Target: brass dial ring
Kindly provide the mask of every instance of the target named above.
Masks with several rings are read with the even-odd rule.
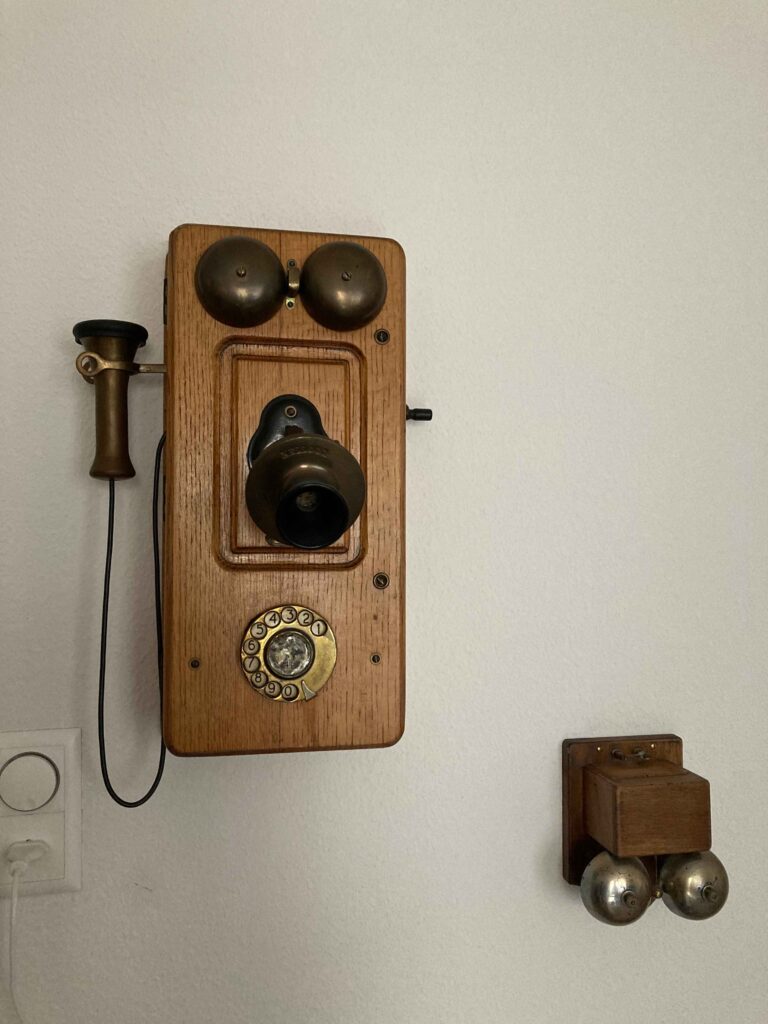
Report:
[[[331,676],[336,662],[336,643],[334,633],[326,619],[315,611],[300,605],[285,605],[266,609],[250,622],[243,636],[240,653],[242,670],[250,685],[268,699],[290,703],[314,698]]]

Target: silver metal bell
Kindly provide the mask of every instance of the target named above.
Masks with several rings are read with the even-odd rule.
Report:
[[[580,885],[582,902],[591,915],[601,922],[613,925],[626,925],[639,919],[651,903],[652,889],[649,875],[641,860],[633,857],[619,858],[606,851],[602,851],[591,860],[584,871]]]
[[[710,851],[673,855],[666,858],[661,868],[659,880],[664,904],[677,915],[692,920],[705,919],[717,914],[727,900],[729,889],[728,875],[721,861]]]

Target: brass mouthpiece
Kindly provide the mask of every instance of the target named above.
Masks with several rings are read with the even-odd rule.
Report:
[[[334,543],[359,517],[365,498],[365,479],[359,463],[349,451],[326,435],[319,412],[309,400],[297,395],[282,395],[269,402],[262,412],[260,423],[248,446],[249,473],[246,485],[246,502],[250,515],[267,536],[287,545],[303,549],[318,549]]]

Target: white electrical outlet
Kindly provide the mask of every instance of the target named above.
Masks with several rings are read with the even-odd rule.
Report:
[[[11,843],[42,839],[51,848],[46,855],[31,865],[21,880],[20,891],[23,895],[80,890],[81,883],[81,734],[79,729],[0,733],[0,896],[10,895],[11,877],[4,854]]]

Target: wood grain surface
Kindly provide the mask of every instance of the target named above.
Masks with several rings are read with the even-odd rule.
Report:
[[[313,750],[390,745],[398,740],[404,728],[404,613],[405,261],[400,245],[389,239],[183,224],[171,234],[167,264],[167,293],[165,426],[167,436],[164,570],[165,668],[164,738],[172,752],[183,755]],[[349,448],[363,465],[368,493],[360,519],[335,545],[316,553],[269,545],[248,514],[243,497],[246,476],[245,447],[269,398],[293,391],[317,404],[329,435]],[[193,285],[196,263],[209,245],[227,235],[248,235],[270,245],[285,266],[290,258],[301,264],[322,243],[342,239],[365,244],[382,262],[389,282],[386,303],[375,321],[360,330],[336,333],[314,322],[298,301],[258,327],[238,329],[218,323],[202,308]],[[262,610],[289,602],[315,609],[332,624],[338,644],[338,661],[330,681],[313,701],[272,702],[250,687],[240,668],[239,646],[248,623]],[[381,591],[372,584],[375,572],[387,572],[391,584]],[[388,344],[377,344],[374,334],[381,327],[391,332]]]
[[[584,769],[584,820],[587,833],[605,848],[619,857],[668,855],[709,849],[711,842],[709,784],[707,780],[666,760],[636,765],[621,762],[589,766]]]

